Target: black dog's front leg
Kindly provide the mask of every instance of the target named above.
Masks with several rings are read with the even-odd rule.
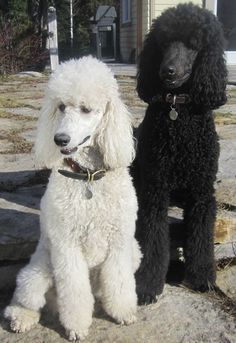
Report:
[[[168,192],[162,189],[157,189],[154,184],[148,183],[142,189],[139,195],[139,211],[138,216],[136,236],[141,246],[143,257],[140,267],[136,274],[137,290],[139,304],[148,304],[157,301],[157,295],[162,294],[169,263],[169,241],[168,218]]]
[[[212,289],[214,286],[216,277],[214,255],[214,226],[216,214],[216,202],[214,196],[207,197],[203,195],[189,204],[185,210],[184,218],[186,229],[186,243],[184,251],[185,257],[185,274],[186,272],[185,280],[192,288],[203,292]]]

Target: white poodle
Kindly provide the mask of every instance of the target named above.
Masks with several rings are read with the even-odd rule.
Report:
[[[120,99],[116,80],[107,66],[91,56],[62,63],[50,79],[39,121],[36,143],[36,160],[39,165],[53,169],[46,192],[41,201],[41,238],[28,266],[21,270],[17,278],[17,286],[11,303],[5,310],[5,317],[10,319],[12,331],[23,332],[28,330],[39,321],[40,311],[46,303],[45,295],[48,290],[55,286],[58,312],[60,320],[66,330],[69,340],[83,339],[87,334],[92,321],[94,301],[93,294],[99,296],[105,311],[120,324],[131,324],[135,319],[136,307],[137,303],[134,274],[140,263],[141,253],[134,237],[137,206],[136,195],[127,169],[134,156],[134,147],[129,113]]]

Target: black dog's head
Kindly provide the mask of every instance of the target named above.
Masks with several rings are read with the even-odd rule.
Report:
[[[158,18],[154,22],[150,31],[145,40],[143,49],[140,55],[137,81],[137,90],[140,98],[147,102],[151,100],[153,96],[167,92],[178,93],[184,92],[190,95],[194,103],[198,104],[210,109],[217,108],[226,102],[225,90],[227,81],[227,71],[224,58],[224,53],[225,41],[221,25],[213,14],[207,10],[201,8],[190,3],[191,4],[180,4],[175,8],[171,8],[167,10]]]

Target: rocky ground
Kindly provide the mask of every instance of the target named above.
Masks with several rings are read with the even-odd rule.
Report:
[[[236,199],[236,87],[228,87],[229,102],[215,113],[215,118],[220,139],[221,151],[219,170],[216,184],[218,207],[218,216],[215,241],[216,254],[218,266],[218,279],[219,291],[204,295],[192,292],[182,286],[167,285],[162,297],[157,304],[139,308],[138,315],[138,321],[130,327],[122,327],[112,322],[102,311],[98,304],[92,328],[86,342],[163,343],[236,343]],[[38,216],[40,199],[45,190],[47,175],[34,169],[34,162],[31,150],[35,135],[36,122],[41,105],[46,83],[48,78],[43,75],[34,74],[17,76],[1,80],[0,85],[0,240],[0,311],[9,302],[14,286],[16,272],[24,265],[35,248],[39,234]],[[47,343],[65,342],[64,332],[55,318],[45,308],[40,324],[27,334],[14,334],[9,331],[8,323],[1,317],[0,322],[0,343],[28,342]],[[118,78],[122,96],[133,116],[133,122],[136,127],[141,120],[145,112],[145,105],[136,96],[134,78],[121,73]],[[178,218],[179,212],[175,209],[171,210]]]

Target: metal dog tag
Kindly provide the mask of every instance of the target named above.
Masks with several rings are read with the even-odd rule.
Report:
[[[178,112],[173,108],[172,108],[169,113],[169,118],[174,121],[176,120],[178,116]]]
[[[91,199],[93,196],[92,188],[91,183],[92,182],[88,182],[86,186],[86,194],[85,194],[87,199]]]

